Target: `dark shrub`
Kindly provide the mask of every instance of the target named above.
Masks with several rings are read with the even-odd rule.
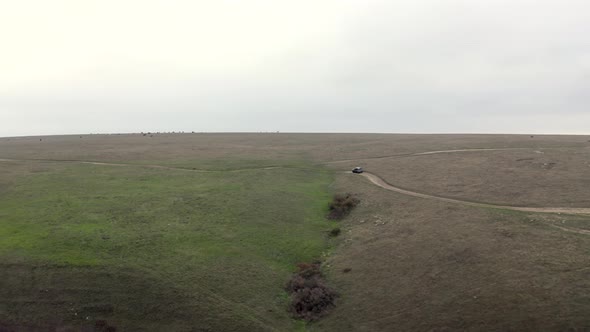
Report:
[[[335,228],[331,230],[329,234],[330,234],[330,236],[334,237],[338,236],[341,232],[341,229],[339,228]]]
[[[317,320],[325,314],[328,310],[334,306],[334,301],[336,297],[336,293],[324,283],[320,269],[319,263],[314,263],[310,264],[302,263],[298,265],[298,272],[296,272],[286,286],[287,291],[291,294],[291,299],[290,310],[295,317],[309,321]]]
[[[334,195],[333,200],[328,207],[330,211],[328,215],[328,219],[341,219],[350,213],[353,208],[359,204],[360,200],[351,194],[347,193],[348,194],[338,194]]]

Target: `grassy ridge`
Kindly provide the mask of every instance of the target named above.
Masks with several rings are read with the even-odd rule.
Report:
[[[114,167],[94,165],[67,165],[17,179],[0,201],[0,256],[4,264],[0,272],[7,284],[0,288],[0,297],[7,299],[0,303],[0,321],[25,324],[32,320],[42,323],[49,318],[53,324],[88,325],[84,320],[106,319],[128,329],[154,329],[158,326],[175,326],[178,331],[194,327],[229,330],[291,329],[296,325],[284,311],[286,300],[282,287],[297,262],[308,261],[318,256],[330,246],[326,233],[333,225],[324,219],[329,198],[328,186],[331,181],[330,173],[300,169],[249,170],[242,172],[196,173],[133,167]],[[38,273],[40,279],[27,286],[11,275],[27,274],[33,267]],[[38,301],[38,290],[44,287],[57,294],[54,301]],[[91,301],[71,290],[85,291],[102,289],[101,294]],[[19,310],[12,299],[35,301],[26,309]],[[131,315],[128,308],[139,308]],[[58,281],[68,279],[68,286]],[[84,312],[84,319],[74,313]]]

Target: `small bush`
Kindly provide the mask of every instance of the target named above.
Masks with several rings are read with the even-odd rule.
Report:
[[[329,232],[330,236],[334,237],[338,236],[341,232],[341,229],[339,228],[334,228]]]
[[[309,321],[314,321],[326,314],[326,312],[334,306],[334,301],[337,295],[334,291],[325,284],[320,269],[319,263],[302,263],[298,265],[298,270],[287,284],[286,289],[291,295],[290,311],[294,314],[295,317]]]
[[[334,195],[333,200],[328,207],[330,211],[328,215],[328,219],[341,219],[350,213],[350,211],[360,203],[360,200],[351,194],[347,193],[348,194],[338,194]]]

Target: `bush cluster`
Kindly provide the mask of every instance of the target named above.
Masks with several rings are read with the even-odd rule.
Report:
[[[287,284],[286,289],[291,295],[290,311],[293,313],[295,317],[309,321],[313,321],[318,319],[324,315],[327,311],[333,307],[337,294],[325,284],[320,269],[320,263],[302,263],[298,265],[298,270]]]
[[[338,194],[334,195],[333,200],[328,207],[330,211],[328,215],[328,219],[341,219],[347,215],[353,208],[359,204],[360,200],[353,195],[349,193],[345,194]]]

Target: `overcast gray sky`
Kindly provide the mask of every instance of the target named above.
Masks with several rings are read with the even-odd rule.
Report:
[[[391,132],[590,133],[590,0],[299,0],[295,1],[267,0],[228,1],[220,0],[100,0],[0,1],[0,136],[102,132],[181,131]]]

